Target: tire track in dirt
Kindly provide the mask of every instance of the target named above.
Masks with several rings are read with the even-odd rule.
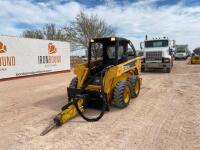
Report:
[[[199,90],[200,88],[197,86],[193,86],[194,84],[192,83],[196,83],[196,85],[200,85],[200,81],[198,80],[191,80],[195,77],[188,76],[190,77],[185,77],[185,82],[183,83],[180,82],[182,81],[178,81],[181,88],[183,88],[182,90],[184,94],[184,96],[182,99],[183,110],[182,117],[183,118],[182,121],[181,136],[181,140],[184,141],[183,146],[184,149],[196,149],[194,150],[200,149],[200,132],[199,134],[200,128],[200,121],[199,114],[200,106],[199,95],[200,97]],[[192,89],[192,94],[189,95],[189,91],[190,93]],[[200,76],[196,76],[197,79]]]
[[[101,124],[97,123],[91,123],[91,128],[94,128],[94,130],[88,130],[90,131],[83,129],[85,128],[84,124],[83,127],[81,123],[81,130],[79,130],[80,128],[73,128],[73,132],[77,133],[79,134],[73,134],[73,137],[71,138],[75,139],[74,142],[71,143],[72,147],[77,149],[77,147],[79,147],[81,149],[85,149],[91,147],[91,145],[95,145],[96,142],[97,145],[100,143],[98,142],[106,139],[105,134],[108,138],[110,134],[111,133],[116,134],[116,138],[118,134],[119,135],[120,135],[124,133],[124,129],[121,131],[117,131],[119,130],[119,126],[121,126],[120,121],[121,118],[117,117],[117,114],[119,116],[127,115],[123,113],[127,112],[126,111],[125,109],[123,110],[117,110],[117,111],[106,114],[107,115],[109,115],[110,117],[107,120],[107,122],[101,122]],[[107,130],[105,130],[106,128],[114,124],[116,126],[112,127],[111,127]],[[116,118],[115,116],[114,118],[115,114],[110,114],[112,113],[116,113]],[[111,141],[108,143],[116,143]],[[83,130],[85,132],[80,132]],[[102,133],[103,129],[105,131]],[[118,142],[117,146],[119,144],[119,140]],[[58,136],[56,135],[55,135],[56,137]],[[69,137],[71,137],[70,134]],[[84,140],[87,139],[87,141]],[[95,148],[97,146],[93,147]],[[122,118],[125,119],[127,118]],[[98,125],[93,125],[96,124]],[[109,142],[109,137],[108,140]],[[155,80],[154,82],[156,82]],[[133,103],[132,105],[134,105]],[[112,115],[112,117],[111,116],[110,115]],[[129,120],[128,118],[127,120]],[[63,130],[65,130],[64,128]],[[58,132],[60,131],[56,131]],[[61,133],[57,133],[59,134]],[[77,146],[78,144],[79,146]],[[102,148],[101,146],[100,148]],[[111,135],[112,137],[112,134]],[[94,136],[95,135],[97,136]],[[93,138],[90,138],[91,137]]]
[[[127,115],[126,111],[127,112],[132,111],[130,110],[131,108],[129,107],[132,107],[133,111],[128,114],[130,114],[135,113],[135,115],[137,115],[138,112],[134,111],[134,106],[135,108],[133,101],[127,109],[130,109],[128,110],[125,109],[120,111],[121,112],[123,112],[123,123],[122,121],[119,117],[118,122],[116,122],[115,126],[110,129],[109,132],[105,133],[103,134],[105,135],[101,135],[101,139],[96,139],[96,141],[103,141],[107,139],[108,142],[105,147],[101,147],[101,149],[105,149],[103,148],[110,149],[114,149],[118,147],[120,149],[126,148],[126,143],[124,146],[124,139],[128,139],[125,137],[130,137],[126,134],[131,132],[128,131],[131,131],[133,127],[130,125],[137,123],[139,127],[142,124],[144,124],[144,121],[142,121],[141,117],[141,113],[140,115],[138,115],[139,118],[138,119],[136,118],[133,119],[133,116],[136,117],[137,117],[137,116]],[[148,110],[154,105],[152,104],[146,103],[145,107],[144,105],[143,108],[143,115],[145,118],[145,114],[149,113],[144,111],[146,110],[150,111]],[[89,148],[92,149],[100,146],[98,142],[94,143],[96,144],[92,144],[95,145]],[[135,102],[135,103],[141,101],[137,99]],[[156,80],[152,80],[153,82],[157,82]],[[144,93],[148,93],[149,90],[148,90]],[[141,92],[143,92],[142,89]],[[162,79],[157,79],[160,80]],[[140,96],[142,97],[141,94]],[[114,115],[116,114],[111,114]],[[110,123],[110,120],[109,121]],[[124,128],[121,128],[122,127]]]
[[[0,86],[5,93],[3,95],[5,101],[1,101],[2,106],[10,106],[0,110],[9,111],[0,115],[2,121],[1,126],[1,135],[3,139],[0,139],[0,144],[3,149],[19,150],[28,149],[32,150],[41,149],[73,149],[82,150],[86,149],[91,150],[95,149],[98,150],[104,149],[113,150],[117,149],[146,150],[189,150],[191,149],[200,150],[200,101],[199,99],[200,95],[199,91],[200,87],[200,67],[196,66],[188,65],[181,61],[175,63],[171,74],[162,73],[143,73],[143,83],[141,92],[138,98],[132,100],[128,108],[120,110],[111,107],[111,112],[106,113],[104,117],[99,122],[91,123],[86,122],[80,117],[75,118],[61,127],[52,131],[44,137],[38,135],[48,124],[51,119],[59,110],[61,103],[64,103],[61,96],[66,95],[66,91],[63,86],[63,82],[68,82],[72,78],[71,74],[66,76],[65,74],[59,75],[52,75],[47,78],[45,76],[36,78],[36,80],[28,79],[17,80],[13,82],[4,82]],[[18,88],[18,90],[12,92],[13,95],[9,95],[9,86],[13,89]],[[11,99],[15,97],[19,97],[20,101]],[[37,86],[41,86],[38,90],[34,90]],[[26,87],[26,89],[21,89],[18,87]],[[46,87],[51,84],[54,87]],[[54,102],[55,97],[59,98]],[[24,98],[29,96],[29,99]]]
[[[174,117],[174,113],[173,110],[169,111],[168,109],[171,105],[170,101],[171,102],[173,98],[173,94],[172,96],[171,91],[168,87],[173,87],[173,81],[168,77],[166,77],[166,78],[158,88],[159,90],[155,92],[157,93],[152,93],[152,94],[151,98],[155,98],[162,100],[155,104],[156,109],[151,110],[152,115],[151,119],[153,123],[152,125],[151,123],[151,130],[147,130],[150,132],[146,132],[145,135],[148,135],[146,139],[147,140],[142,143],[148,143],[146,149],[163,149],[164,143],[165,145],[165,140],[161,139],[160,138],[160,134],[164,133],[164,134],[168,133],[169,134],[173,125],[173,121],[176,115]],[[168,111],[167,115],[163,112]],[[154,122],[158,124],[155,126]],[[160,93],[159,95],[157,94]],[[149,121],[144,121],[147,122]],[[158,141],[159,139],[159,143]]]
[[[200,136],[195,136],[195,133],[199,130],[195,129],[195,124],[194,120],[190,120],[192,115],[196,121],[197,117],[198,116],[194,115],[195,108],[193,105],[190,109],[190,107],[187,102],[188,100],[191,102],[190,97],[191,99],[190,93],[187,91],[191,91],[190,89],[195,87],[192,87],[187,85],[191,85],[191,81],[187,78],[184,75],[183,77],[179,76],[178,80],[176,80],[174,90],[174,98],[178,103],[179,104],[175,106],[178,111],[172,116],[172,119],[167,119],[169,123],[173,124],[171,125],[172,129],[168,131],[166,130],[167,135],[166,133],[165,141],[167,141],[161,149],[187,149],[193,149],[192,147],[194,146],[199,148],[199,138]],[[184,140],[183,137],[183,131],[190,132],[184,136],[188,138],[192,140]],[[193,113],[189,116],[187,112]],[[161,133],[160,137],[164,138],[164,137]],[[194,98],[193,102],[197,100],[198,100],[198,98],[195,100]],[[190,141],[194,142],[193,143],[192,145]],[[188,82],[187,84],[186,78]],[[179,101],[176,100],[179,99]],[[169,129],[169,127],[166,128]],[[165,127],[167,126],[166,124]]]

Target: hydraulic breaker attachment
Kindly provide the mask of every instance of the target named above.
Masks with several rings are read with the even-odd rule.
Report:
[[[40,135],[42,136],[46,134],[54,128],[61,126],[63,124],[69,120],[73,118],[78,114],[85,120],[90,122],[94,122],[97,121],[102,118],[106,109],[109,110],[109,107],[106,100],[104,93],[102,92],[91,91],[82,89],[71,88],[67,88],[69,101],[70,101],[69,103],[62,107],[62,113],[61,111],[58,115],[57,114],[53,120],[53,124],[52,122]],[[100,100],[100,103],[102,106],[100,114],[97,117],[93,118],[89,118],[82,113],[85,111],[85,106],[89,106],[91,102],[92,101],[88,101],[87,97],[95,97],[97,103],[97,100]],[[95,104],[95,101],[93,101],[92,104]],[[102,89],[103,91],[103,88]]]
[[[73,118],[78,114],[77,109],[75,106],[75,104],[76,104],[81,112],[83,112],[84,111],[83,106],[83,100],[81,99],[79,99],[78,102],[74,103],[75,102],[71,102],[66,105],[62,108],[62,112],[61,112],[54,117],[53,121],[54,122],[50,124],[40,135],[42,136],[46,134],[54,128],[61,126],[63,124],[69,120]]]

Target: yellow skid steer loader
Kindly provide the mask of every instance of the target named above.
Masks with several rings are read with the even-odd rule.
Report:
[[[68,96],[68,103],[62,107],[62,112],[55,116],[53,123],[42,132],[41,135],[44,135],[52,129],[61,125],[77,115],[78,114],[85,120],[90,122],[97,121],[103,117],[105,111],[109,111],[109,107],[112,105],[116,107],[121,109],[127,107],[129,103],[131,98],[135,98],[139,95],[141,83],[140,73],[141,67],[141,58],[136,56],[136,52],[134,47],[130,40],[124,38],[116,37],[107,37],[103,38],[98,38],[92,39],[89,43],[88,54],[88,58],[87,63],[75,65],[74,72],[76,76],[72,80],[67,90]],[[85,112],[89,108],[94,108],[99,111],[98,115],[94,117],[88,117]]]

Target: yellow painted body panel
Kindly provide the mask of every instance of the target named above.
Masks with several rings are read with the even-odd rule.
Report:
[[[80,88],[81,88],[81,87],[86,79],[88,75],[89,72],[88,65],[87,63],[82,63],[84,64],[79,64],[75,65],[74,69],[74,73],[77,77],[78,79],[78,83],[77,87]],[[93,61],[92,60],[91,65],[95,65],[99,63],[101,61],[99,60],[95,60],[97,61]]]
[[[200,64],[200,56],[192,56],[191,61],[192,64]]]
[[[94,85],[88,85],[86,89],[87,90],[95,91],[99,91],[100,90],[100,86]]]
[[[118,82],[118,81],[123,80],[128,80],[128,78],[132,75],[140,75],[141,65],[141,59],[142,58],[138,57],[137,58],[130,60],[126,62],[120,64],[109,69],[105,75],[104,78],[104,92],[107,94],[109,102],[110,101],[112,101],[113,90]],[[134,62],[136,63],[132,66],[128,67],[123,67],[127,64],[132,63],[130,62]]]
[[[76,74],[76,75],[78,79],[78,83],[77,87],[80,88],[83,84],[87,76],[89,71],[88,72],[88,67],[87,63],[85,63],[83,64],[75,65],[74,74]]]
[[[114,89],[118,81],[123,80],[128,80],[128,78],[132,75],[140,75],[141,65],[141,59],[142,58],[138,57],[137,58],[129,60],[116,66],[111,67],[105,74],[103,80],[104,87],[104,91],[107,95],[108,100],[111,102],[112,100],[113,89]],[[78,88],[80,88],[83,84],[86,79],[89,72],[88,66],[85,62],[85,64],[80,64],[75,66],[74,72],[76,75],[78,79]],[[86,88],[87,90],[100,91],[100,86],[92,85],[88,85]],[[98,61],[94,61],[93,64],[94,65],[95,65],[100,62]]]

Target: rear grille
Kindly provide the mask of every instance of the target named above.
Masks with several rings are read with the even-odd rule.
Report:
[[[162,60],[162,51],[154,51],[152,52],[146,52],[146,60],[149,61],[158,61]]]
[[[181,54],[176,54],[176,56],[180,56],[180,57],[185,55]]]

